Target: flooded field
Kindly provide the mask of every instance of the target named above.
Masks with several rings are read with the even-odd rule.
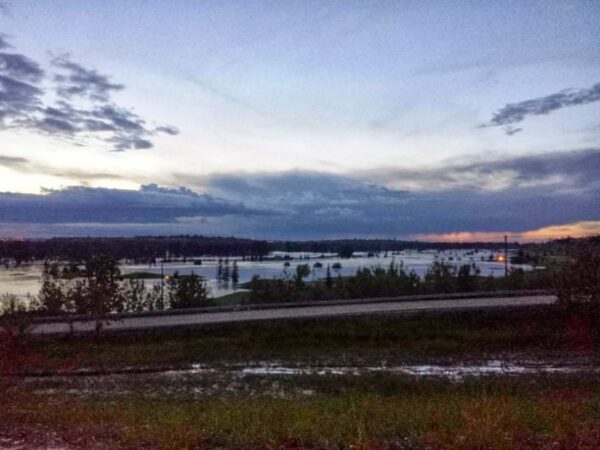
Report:
[[[486,360],[477,362],[459,362],[443,364],[421,364],[361,366],[313,366],[309,365],[291,366],[275,361],[262,361],[245,365],[235,365],[213,366],[201,364],[194,364],[186,368],[171,370],[144,371],[139,368],[122,369],[114,373],[103,373],[81,370],[66,374],[39,377],[33,376],[25,377],[21,381],[29,390],[45,394],[62,391],[74,395],[130,394],[134,392],[153,397],[157,395],[178,393],[193,396],[216,395],[239,392],[252,395],[299,396],[313,395],[313,391],[304,389],[295,383],[303,378],[326,377],[367,377],[376,375],[417,379],[423,378],[445,380],[459,383],[471,378],[505,376],[518,377],[523,376],[580,375],[596,377],[600,372],[600,367],[589,361],[527,361]]]
[[[357,253],[351,258],[343,259],[334,254],[274,252],[262,261],[250,261],[237,257],[227,258],[231,269],[234,260],[238,267],[240,284],[247,282],[255,275],[268,279],[281,276],[287,273],[292,274],[298,264],[309,264],[311,268],[310,280],[323,279],[326,274],[327,266],[333,267],[337,262],[342,268],[331,269],[332,276],[349,276],[355,274],[358,268],[365,267],[388,266],[392,261],[403,264],[407,270],[414,270],[419,276],[423,276],[433,261],[438,260],[458,266],[465,264],[474,264],[481,272],[482,276],[500,276],[504,274],[504,263],[499,261],[497,257],[500,253],[484,250],[450,250],[441,252],[426,251],[383,252],[370,256],[364,253]],[[120,267],[123,274],[141,272],[157,274],[172,275],[176,272],[183,275],[194,273],[205,278],[213,296],[219,297],[233,292],[238,288],[219,282],[217,278],[219,259],[214,257],[195,257],[184,261],[167,262],[162,265],[134,264],[124,264]],[[37,295],[41,284],[42,263],[38,263],[15,268],[0,268],[0,293],[10,293],[23,297],[30,295]],[[530,271],[530,265],[509,265],[509,267],[519,267]],[[149,279],[144,282],[149,286],[159,281],[155,279]]]

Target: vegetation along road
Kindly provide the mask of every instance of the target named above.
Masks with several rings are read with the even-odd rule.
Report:
[[[365,314],[404,313],[415,311],[484,308],[507,306],[521,306],[547,304],[553,303],[557,297],[550,295],[533,295],[520,297],[484,297],[460,299],[405,301],[394,302],[390,301],[328,305],[317,305],[294,307],[284,307],[254,310],[207,312],[192,312],[173,315],[167,314],[131,317],[123,317],[116,320],[112,320],[104,325],[106,331],[111,331],[149,329],[166,327],[195,326],[207,324],[273,320],[281,319],[310,318]],[[36,325],[32,332],[36,334],[57,334],[69,332],[69,324],[62,322],[51,322]],[[95,321],[78,321],[74,323],[74,330],[80,332],[95,331]]]

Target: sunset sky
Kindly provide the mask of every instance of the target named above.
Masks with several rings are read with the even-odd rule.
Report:
[[[506,233],[516,240],[600,234],[600,1],[280,1],[0,0],[0,238],[81,235],[206,234],[275,239],[366,237],[443,240],[496,240]]]

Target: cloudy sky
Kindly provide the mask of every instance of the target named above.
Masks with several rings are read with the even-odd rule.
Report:
[[[198,233],[280,239],[379,237],[434,239],[497,239],[505,233],[520,240],[600,233],[600,3],[595,1],[307,1],[67,0],[0,0],[0,236],[119,235]]]

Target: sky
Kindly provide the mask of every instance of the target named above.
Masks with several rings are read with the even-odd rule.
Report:
[[[312,1],[62,0],[0,0],[0,237],[169,235],[174,234],[230,235],[266,239],[385,238],[457,241],[501,239],[504,233],[519,241],[600,234],[600,3],[596,1]]]

